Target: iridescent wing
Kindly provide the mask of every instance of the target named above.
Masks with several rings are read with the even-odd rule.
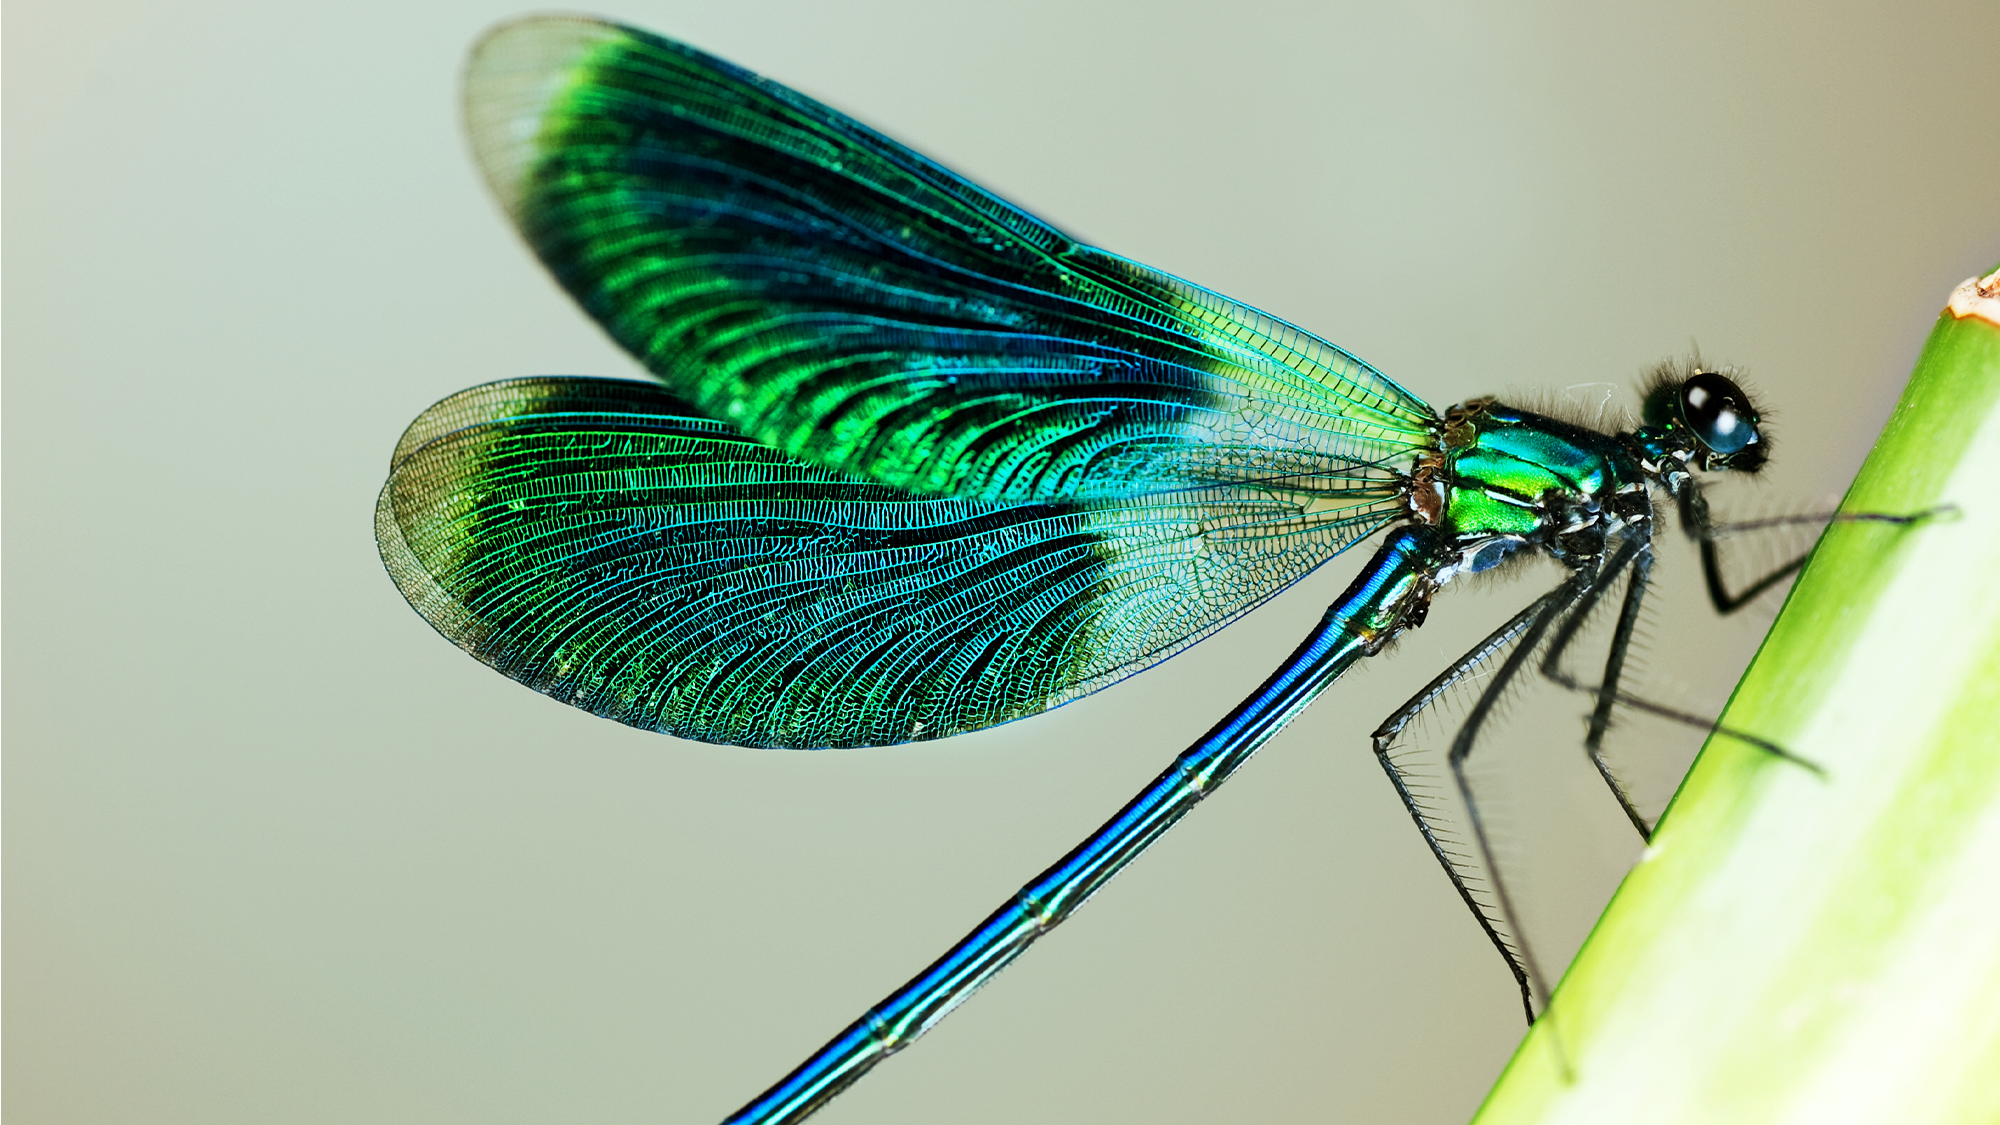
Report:
[[[1251,484],[1166,489],[1136,497],[1016,502],[917,494],[796,459],[739,434],[650,382],[548,377],[485,384],[446,399],[418,417],[399,444],[377,508],[377,537],[387,568],[413,606],[444,635],[501,672],[558,699],[631,725],[713,742],[803,747],[884,744],[940,737],[1029,715],[1105,685],[1199,638],[1404,512],[1403,501],[1368,469],[1318,479],[1316,492]]]
[[[700,411],[792,457],[913,492],[1019,503],[1145,495],[1168,489],[1348,475],[1359,465],[1407,468],[1414,452],[1435,444],[1433,411],[1374,369],[1317,337],[1193,285],[1076,241],[886,137],[809,98],[696,50],[631,28],[571,17],[535,17],[498,28],[474,50],[465,83],[467,121],[479,163],[497,196],[558,281],[665,385]]]

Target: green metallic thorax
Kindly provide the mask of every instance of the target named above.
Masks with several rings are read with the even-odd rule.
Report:
[[[1645,477],[1638,464],[1613,438],[1543,416],[1488,401],[1474,401],[1451,411],[1446,420],[1443,471],[1438,475],[1447,488],[1440,524],[1462,543],[1494,537],[1517,537],[1526,541],[1571,529],[1580,520],[1591,522],[1611,495],[1644,487]]]

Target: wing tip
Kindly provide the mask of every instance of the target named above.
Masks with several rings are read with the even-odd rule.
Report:
[[[525,178],[536,155],[536,143],[549,107],[569,84],[580,63],[605,42],[630,36],[628,29],[595,17],[577,14],[553,13],[529,15],[493,26],[474,46],[464,72],[462,109],[475,157],[489,186],[509,214],[518,216]]]
[[[478,623],[450,595],[424,565],[406,537],[406,530],[397,508],[398,477],[392,475],[379,493],[374,518],[374,528],[379,556],[389,576],[408,603],[433,629],[460,648],[477,655]]]

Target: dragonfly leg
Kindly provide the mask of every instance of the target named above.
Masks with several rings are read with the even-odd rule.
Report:
[[[1534,993],[1549,994],[1525,944],[1519,948],[1505,935],[1521,933],[1511,903],[1494,863],[1483,826],[1461,767],[1479,727],[1519,668],[1522,658],[1534,648],[1548,622],[1576,601],[1589,584],[1589,575],[1579,572],[1529,605],[1445,669],[1424,688],[1382,722],[1372,737],[1374,752],[1420,832],[1473,916],[1504,959],[1520,990],[1527,1019],[1534,1022]],[[1453,745],[1450,762],[1461,797],[1466,803],[1475,838],[1496,902],[1483,903],[1474,891],[1466,857],[1458,853],[1413,788],[1409,775],[1391,754],[1395,741],[1408,724],[1475,669],[1512,646],[1514,650],[1492,683],[1483,691]]]
[[[1718,614],[1732,614],[1801,569],[1811,554],[1811,548],[1755,580],[1739,592],[1730,592],[1721,574],[1718,541],[1730,534],[1776,527],[1833,522],[1864,522],[1911,525],[1956,512],[1953,505],[1942,505],[1911,514],[1826,512],[1726,523],[1715,522],[1699,485],[1691,479],[1682,483],[1675,493],[1683,528],[1690,537],[1698,541],[1706,589]]]
[[[1627,787],[1617,778],[1603,752],[1603,738],[1610,726],[1613,710],[1621,701],[1620,681],[1655,557],[1649,540],[1634,540],[1619,548],[1601,576],[1579,600],[1553,639],[1540,667],[1543,675],[1566,688],[1593,694],[1596,700],[1585,739],[1586,753],[1642,839],[1650,840],[1652,826],[1638,809]],[[1629,566],[1631,572],[1599,685],[1584,685],[1562,667],[1562,658],[1603,592],[1615,581],[1618,571]]]
[[[1655,557],[1649,541],[1631,540],[1616,552],[1597,583],[1585,592],[1555,635],[1541,663],[1542,674],[1567,689],[1591,694],[1597,699],[1584,743],[1593,763],[1642,839],[1650,840],[1652,829],[1604,758],[1602,744],[1615,706],[1625,706],[1708,732],[1724,735],[1822,776],[1826,773],[1820,765],[1794,754],[1777,743],[1717,722],[1714,718],[1662,705],[1623,690],[1619,683]],[[1594,686],[1580,681],[1563,667],[1563,658],[1599,598],[1621,569],[1633,569],[1600,682]],[[1711,571],[1711,589],[1716,582]]]
[[[1447,760],[1492,889],[1493,896],[1510,934],[1523,935],[1518,914],[1495,859],[1495,853],[1465,766],[1485,722],[1538,646],[1551,623],[1566,613],[1592,589],[1596,576],[1595,570],[1577,570],[1554,592],[1547,605],[1527,622],[1519,641],[1478,697],[1453,740]],[[1523,984],[1524,1007],[1531,1023],[1534,1018],[1532,993],[1548,997],[1551,991],[1524,939],[1518,951],[1518,978]]]

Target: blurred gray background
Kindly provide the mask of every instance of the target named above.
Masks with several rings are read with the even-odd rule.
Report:
[[[405,606],[375,559],[369,516],[393,440],[423,406],[469,384],[532,372],[635,373],[535,266],[476,182],[457,123],[455,82],[467,47],[509,4],[10,2],[5,25],[6,1111],[12,1123],[711,1122],[735,1108],[929,959],[1113,810],[1281,659],[1360,561],[1347,556],[1192,653],[1055,714],[938,745],[820,755],[704,747],[619,728],[512,685],[451,648]],[[1949,287],[2000,259],[2000,156],[1989,114],[2000,5],[1531,4],[685,3],[636,0],[607,14],[686,40],[824,98],[1085,238],[1258,305],[1340,342],[1440,406],[1474,394],[1546,387],[1586,408],[1629,405],[1640,369],[1691,346],[1744,365],[1777,419],[1778,461],[1764,480],[1722,493],[1724,511],[1802,510],[1837,498],[1885,416]],[[1374,723],[1552,574],[1531,570],[1513,582],[1446,594],[1426,627],[1337,686],[1220,794],[996,984],[825,1112],[834,1122],[1464,1121],[1522,1032],[1511,982],[1428,855],[1366,748]],[[1598,784],[1574,768],[1522,790],[1522,839],[1559,824],[1527,880],[1559,967],[1638,848]],[[1648,690],[1712,713],[1749,657],[1777,601],[1717,624],[1692,586],[1692,553],[1674,544],[1650,627]],[[1530,691],[1513,707],[1505,745],[1575,767],[1580,703]],[[1670,762],[1686,762],[1692,733],[1630,730]]]

